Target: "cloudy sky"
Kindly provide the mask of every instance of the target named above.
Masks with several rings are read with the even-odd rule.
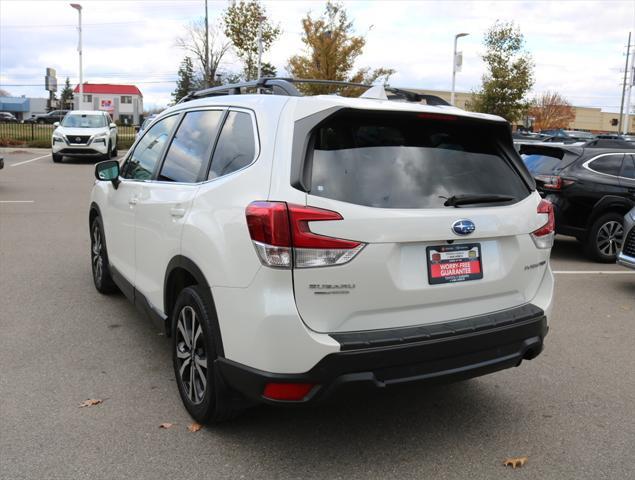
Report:
[[[619,110],[628,31],[635,31],[635,0],[569,1],[431,1],[348,0],[345,4],[357,32],[366,36],[367,44],[358,66],[394,68],[398,72],[390,79],[393,86],[450,90],[453,35],[462,31],[471,34],[459,41],[464,54],[463,71],[457,75],[457,91],[468,91],[478,88],[483,70],[481,58],[483,33],[497,20],[514,21],[520,26],[535,62],[535,94],[551,89],[562,93],[575,105],[601,107],[605,110]],[[166,105],[175,86],[176,72],[185,53],[175,46],[175,38],[182,34],[184,25],[204,15],[204,0],[83,0],[84,42],[84,80],[93,83],[134,83],[143,91],[146,108]],[[55,67],[60,83],[68,76],[74,84],[78,79],[77,34],[77,12],[65,1],[0,0],[0,87],[14,95],[47,96],[42,85],[45,67]],[[263,2],[271,19],[280,24],[283,34],[263,58],[275,65],[282,75],[289,56],[302,50],[300,21],[307,11],[318,13],[323,10],[324,1],[279,0]],[[217,22],[228,1],[209,0],[210,20]],[[229,55],[221,68],[226,71],[240,70],[236,56]]]

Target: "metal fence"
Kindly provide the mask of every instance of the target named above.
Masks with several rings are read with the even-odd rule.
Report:
[[[52,125],[44,124],[14,123],[0,123],[0,145],[3,141],[14,141],[11,143],[26,143],[38,141],[51,141],[52,132],[56,128]],[[136,134],[134,126],[118,126],[118,146],[123,148],[128,147],[133,143]]]

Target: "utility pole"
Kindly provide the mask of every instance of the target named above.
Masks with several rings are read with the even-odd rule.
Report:
[[[205,73],[205,85],[207,89],[211,86],[209,80],[210,76],[209,53],[209,36],[208,13],[208,2],[209,1],[205,0],[205,70],[204,75]]]
[[[627,46],[626,64],[625,64],[623,84],[621,100],[619,120],[618,121],[618,128],[617,130],[619,134],[622,129],[623,111],[627,78],[628,69],[629,63],[629,57],[631,41],[631,32],[629,32]]]
[[[631,74],[628,80],[629,85],[625,110],[625,120],[622,129],[622,133],[625,135],[629,133],[630,116],[631,100],[631,96],[634,78],[633,75],[633,64],[634,64],[633,60],[635,56],[631,56],[631,63],[630,70]]]

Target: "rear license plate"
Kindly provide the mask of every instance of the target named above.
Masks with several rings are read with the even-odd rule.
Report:
[[[426,248],[427,254],[428,278],[430,284],[439,284],[460,282],[481,279],[483,278],[481,252],[480,244],[459,244],[453,245],[431,246]]]

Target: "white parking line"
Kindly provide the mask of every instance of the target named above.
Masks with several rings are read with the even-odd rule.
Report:
[[[635,274],[635,271],[627,271],[629,270],[621,271],[607,271],[585,270],[561,271],[553,271],[554,274],[593,274],[612,275]]]
[[[34,203],[34,200],[0,200],[0,203]]]
[[[31,159],[24,161],[20,162],[10,165],[10,167],[13,167],[25,164],[32,162],[48,157],[50,157],[50,153],[46,155],[42,156]]]

